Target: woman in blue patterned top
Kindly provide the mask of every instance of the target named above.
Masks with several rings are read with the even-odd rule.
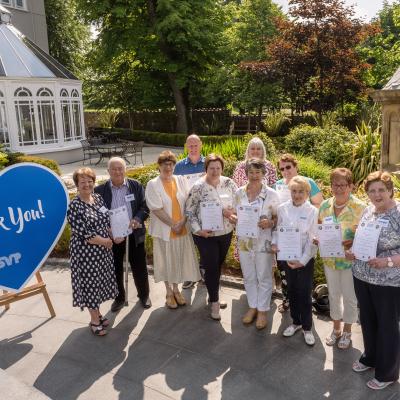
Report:
[[[380,226],[380,230],[375,258],[365,261],[358,260],[351,251],[347,252],[346,257],[353,260],[353,273],[355,290],[360,309],[360,317],[365,349],[360,359],[353,364],[353,371],[362,372],[372,368],[375,368],[375,377],[366,384],[371,389],[383,389],[399,379],[400,359],[400,331],[399,327],[400,315],[400,203],[393,199],[393,184],[390,174],[386,172],[378,171],[368,175],[364,185],[365,189],[372,204],[366,208],[361,218],[360,225],[364,222],[373,222]]]

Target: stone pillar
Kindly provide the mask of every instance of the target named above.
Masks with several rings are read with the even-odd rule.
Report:
[[[378,90],[371,93],[370,94],[374,101],[382,105],[382,130],[381,153],[381,169],[392,171],[400,170],[400,89],[391,89],[389,90]]]

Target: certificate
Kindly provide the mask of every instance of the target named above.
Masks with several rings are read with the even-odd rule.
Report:
[[[341,229],[340,224],[334,224],[331,223],[327,224],[319,224],[317,227],[317,236],[319,243],[319,248],[320,256],[323,258],[337,257],[344,258],[344,249],[342,243],[342,233]]]
[[[300,229],[295,227],[291,227],[277,226],[277,248],[278,246],[277,260],[289,261],[300,260],[302,253],[301,236]]]
[[[127,208],[127,206],[123,206],[118,208],[110,210],[109,212],[112,234],[114,238],[120,238],[125,237],[132,233],[132,229],[129,227],[130,223],[130,220]]]
[[[237,235],[240,237],[258,238],[259,229],[258,225],[259,219],[260,208],[255,206],[237,206],[237,214],[238,220],[236,230]]]
[[[207,202],[201,202],[200,207],[200,213],[202,224],[202,230],[212,231],[216,231],[223,230],[224,228],[222,209],[222,204],[218,201],[209,201]]]
[[[352,251],[357,259],[363,261],[368,261],[369,259],[376,258],[376,253],[378,241],[380,233],[382,226],[379,222],[375,222],[361,221],[357,228],[355,235],[353,244]]]
[[[192,186],[206,173],[194,173],[196,174],[192,174],[184,175],[184,177],[188,183],[189,189],[193,187]]]
[[[283,183],[278,183],[280,184],[276,184],[275,188],[278,195],[280,204],[289,200],[291,200],[291,194],[290,190],[287,185]]]

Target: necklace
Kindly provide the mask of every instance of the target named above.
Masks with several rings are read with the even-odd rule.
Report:
[[[334,208],[341,209],[342,209],[347,205],[348,199],[344,204],[340,205],[337,205],[335,200],[334,202],[333,203]]]

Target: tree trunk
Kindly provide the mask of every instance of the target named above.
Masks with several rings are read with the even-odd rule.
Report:
[[[177,125],[176,129],[178,133],[188,133],[188,117],[189,113],[188,104],[188,95],[184,93],[187,88],[180,89],[177,83],[175,74],[168,72],[167,75],[169,84],[173,93],[174,101],[176,109],[177,117]],[[150,22],[155,30],[157,20],[156,10],[157,8],[157,0],[147,0],[148,11]],[[167,59],[172,59],[171,50],[167,43],[161,38],[159,39],[158,45],[161,51]]]
[[[176,77],[172,73],[168,73],[168,79],[173,93],[174,99],[177,115],[177,124],[176,131],[179,133],[183,133],[187,134],[188,132],[187,114],[187,110],[184,97],[183,90],[179,88],[176,81]]]

